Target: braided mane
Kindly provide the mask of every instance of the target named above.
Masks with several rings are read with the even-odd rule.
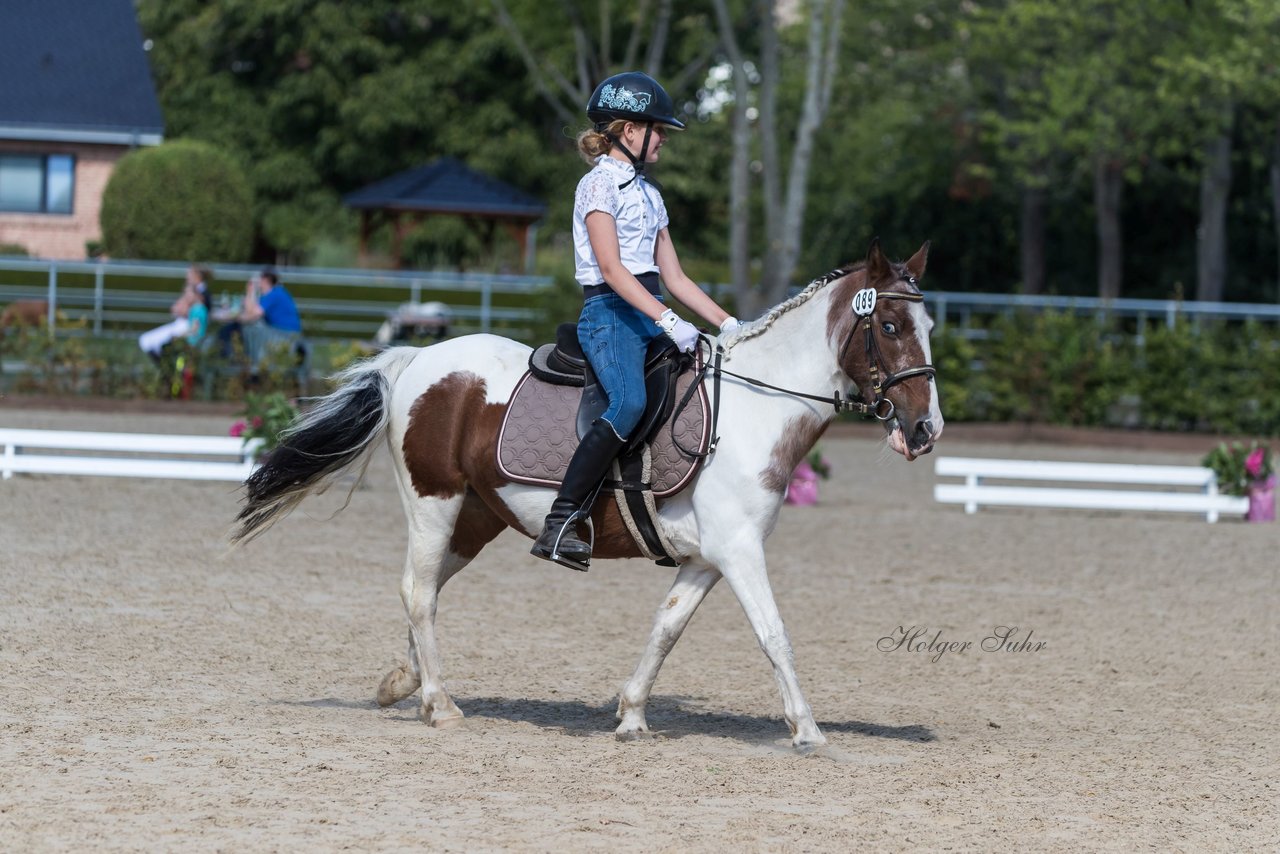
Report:
[[[803,290],[767,311],[761,318],[745,325],[722,343],[726,354],[738,343],[758,336],[769,330],[780,317],[808,301],[829,284],[863,268],[866,264],[860,262],[836,268],[809,283]]]

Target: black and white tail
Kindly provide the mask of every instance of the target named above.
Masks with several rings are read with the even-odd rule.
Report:
[[[231,538],[234,545],[254,538],[290,513],[307,495],[323,493],[340,474],[359,465],[361,478],[376,444],[388,429],[391,386],[405,368],[422,350],[399,346],[356,364],[337,375],[339,387],[301,415],[281,434],[281,443],[264,458],[259,468],[245,481],[246,502],[237,519],[238,527]]]

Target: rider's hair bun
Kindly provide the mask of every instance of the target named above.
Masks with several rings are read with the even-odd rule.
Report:
[[[586,161],[593,164],[597,157],[608,153],[612,145],[611,140],[606,136],[606,132],[619,137],[628,120],[618,119],[609,123],[603,132],[592,128],[582,131],[577,137],[577,146],[580,153]]]

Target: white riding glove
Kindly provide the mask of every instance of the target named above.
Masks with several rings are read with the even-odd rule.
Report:
[[[735,317],[729,316],[720,324],[719,331],[720,335],[732,334],[744,325]]]
[[[697,329],[690,323],[680,318],[671,309],[667,309],[655,323],[674,342],[682,353],[691,353],[696,346],[699,334]]]

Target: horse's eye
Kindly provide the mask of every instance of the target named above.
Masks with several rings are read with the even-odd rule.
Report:
[[[882,323],[882,329],[886,335],[892,336],[897,334],[897,328],[894,323],[886,321],[887,322]]]

